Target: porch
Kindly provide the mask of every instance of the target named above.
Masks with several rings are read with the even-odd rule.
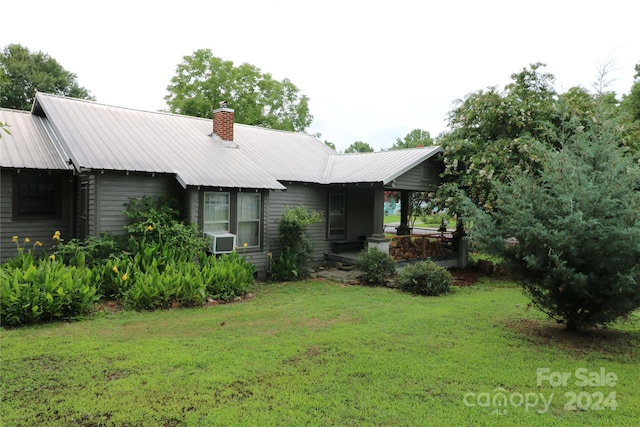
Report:
[[[456,233],[452,229],[444,232],[431,228],[413,228],[412,234],[388,236],[389,244],[389,254],[396,262],[398,267],[424,260],[431,259],[437,264],[444,267],[463,267],[466,263],[466,244],[456,237]],[[362,249],[356,247],[344,246],[347,250],[336,249],[336,245],[332,251],[324,253],[325,263],[330,266],[354,266]],[[389,233],[392,231],[385,228],[385,232]],[[364,241],[363,249],[367,247]]]

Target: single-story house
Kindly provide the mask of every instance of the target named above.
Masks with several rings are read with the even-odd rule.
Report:
[[[135,197],[166,195],[179,200],[184,220],[208,235],[222,237],[234,238],[237,246],[247,244],[246,255],[263,274],[268,267],[268,252],[277,254],[278,222],[286,208],[303,205],[322,213],[325,221],[310,228],[316,251],[313,261],[322,262],[326,253],[334,251],[336,242],[365,240],[369,247],[389,247],[384,235],[384,192],[388,190],[404,193],[436,190],[442,168],[440,146],[369,153],[339,154],[313,136],[234,123],[234,110],[225,107],[215,110],[212,119],[136,110],[38,92],[30,112],[0,109],[0,121],[10,124],[10,135],[4,134],[0,140],[0,262],[17,253],[11,238],[15,235],[41,241],[47,246],[55,230],[60,230],[63,239],[125,233],[124,203]]]

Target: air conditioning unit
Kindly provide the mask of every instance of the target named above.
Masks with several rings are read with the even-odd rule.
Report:
[[[209,232],[204,235],[211,240],[211,252],[215,254],[219,254],[230,253],[234,251],[236,247],[236,235],[229,233],[211,233]]]

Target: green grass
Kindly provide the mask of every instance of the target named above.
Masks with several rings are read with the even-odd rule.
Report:
[[[256,285],[255,297],[243,302],[198,309],[178,309],[165,311],[103,313],[81,322],[54,324],[1,331],[1,421],[3,426],[32,425],[89,426],[191,426],[214,425],[238,426],[329,425],[354,426],[461,425],[539,426],[632,425],[640,418],[640,327],[637,322],[585,335],[570,335],[535,311],[526,310],[527,301],[511,283],[487,281],[443,297],[416,297],[392,289],[349,286],[323,281],[306,281],[297,283]],[[618,375],[615,387],[578,387],[574,377],[567,386],[553,387],[546,383],[537,387],[537,368],[549,368],[551,372],[574,372],[581,367],[593,373],[603,368]],[[508,396],[531,393],[554,395],[549,411],[542,413],[520,406],[466,406],[464,400],[474,404],[483,393],[494,396],[503,389]],[[588,393],[589,400],[594,392],[616,393],[616,410],[564,410],[565,393]]]

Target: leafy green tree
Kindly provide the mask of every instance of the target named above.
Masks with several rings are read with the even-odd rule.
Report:
[[[311,123],[313,118],[309,110],[309,101],[289,79],[279,81],[274,79],[271,74],[261,72],[259,68],[245,63],[236,67],[233,63],[214,56],[210,49],[199,49],[189,56],[185,56],[176,69],[176,73],[167,88],[168,94],[164,98],[171,112],[198,117],[210,117],[213,110],[222,102],[227,102],[235,111],[236,122],[251,125],[291,131],[304,131]]]
[[[404,139],[398,138],[397,137],[396,141],[390,149],[399,149],[414,148],[425,147],[433,145],[433,140],[428,131],[420,129],[414,129],[405,136]]]
[[[621,143],[622,135],[620,123],[614,118],[609,118],[606,110],[596,111],[594,119],[586,124],[578,114],[566,123],[560,150],[538,143],[540,155],[540,169],[511,174],[508,180],[496,183],[495,190],[497,195],[495,208],[488,214],[482,213],[472,231],[473,242],[485,244],[484,249],[502,257],[509,262],[518,283],[536,307],[571,330],[608,324],[628,315],[640,307],[640,176],[640,167]]]
[[[36,52],[31,52],[26,48],[18,44],[11,44],[6,46],[0,55],[0,69],[2,73],[0,77],[0,107],[22,110],[30,110],[32,106],[35,95],[37,91],[83,99],[95,100],[88,90],[78,85],[76,74],[65,70],[57,61],[47,54],[40,51]]]
[[[336,150],[336,147],[334,143],[327,141],[325,141],[325,145],[326,145],[334,150]]]
[[[345,149],[345,153],[358,153],[373,152],[375,151],[373,147],[371,147],[368,143],[360,141],[355,141],[355,142]]]
[[[640,63],[635,65],[635,69],[636,73],[634,77],[634,83],[629,93],[623,97],[622,106],[625,111],[631,116],[632,120],[636,121],[640,121]]]
[[[636,72],[634,82],[628,94],[624,95],[620,107],[625,117],[625,134],[623,144],[633,150],[637,158],[640,157],[640,64],[638,64],[634,67]]]
[[[503,182],[514,173],[537,171],[540,167],[540,150],[546,147],[559,147],[567,129],[566,121],[579,114],[586,123],[591,118],[597,98],[580,88],[574,88],[559,96],[553,87],[554,76],[543,71],[544,64],[536,63],[511,76],[512,81],[502,91],[494,87],[472,93],[457,102],[457,107],[449,113],[449,131],[438,140],[445,150],[445,180],[465,192],[479,206],[490,210],[495,202],[494,183]],[[610,99],[612,95],[606,94],[600,98]]]

